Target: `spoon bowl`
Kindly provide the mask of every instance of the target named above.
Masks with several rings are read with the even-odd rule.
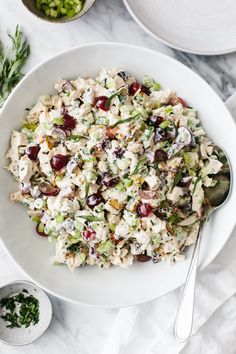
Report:
[[[201,231],[205,220],[208,220],[211,214],[225,204],[229,197],[232,187],[232,170],[230,162],[225,152],[218,146],[213,145],[220,161],[223,165],[220,172],[217,174],[212,176],[217,182],[214,187],[209,187],[204,189],[206,201],[208,206],[205,211],[204,217],[200,222],[199,229],[192,256],[184,287],[180,301],[174,326],[174,336],[177,342],[185,342],[190,338],[192,330],[194,310],[195,287],[197,270],[201,239]]]

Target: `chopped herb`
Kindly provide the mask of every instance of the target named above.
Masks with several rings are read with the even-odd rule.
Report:
[[[181,172],[183,171],[179,172],[175,175],[173,186],[174,188],[182,178],[183,173]]]
[[[78,243],[74,244],[73,244],[68,247],[67,250],[73,253],[78,253],[80,249],[80,244]]]
[[[124,105],[126,100],[126,96],[120,95],[118,95],[119,100],[122,105]]]
[[[84,219],[89,222],[101,221],[105,221],[101,218],[90,215],[84,216],[84,215],[82,216],[78,216],[78,218],[80,218]]]
[[[173,214],[168,220],[169,223],[173,224],[178,223],[179,219],[179,216],[177,214]]]
[[[123,86],[122,88],[113,94],[109,97],[108,98],[106,101],[105,106],[106,109],[109,109],[110,107],[111,102],[113,99],[114,98],[120,94],[123,89]]]
[[[145,161],[146,163],[146,158],[141,159],[143,160],[138,161],[138,162],[135,167],[133,171],[130,175],[131,176],[132,176],[138,173],[143,168]]]
[[[84,174],[83,177],[84,175],[85,189],[85,196],[87,199],[89,192],[89,184],[86,176]]]
[[[29,295],[27,290],[25,288],[21,293],[1,299],[0,303],[2,308],[2,314],[1,318],[8,323],[6,326],[10,328],[23,327],[27,328],[31,325],[36,325],[39,320],[39,301],[33,295]]]
[[[191,194],[194,194],[196,189],[197,185],[201,179],[201,178],[202,177],[198,176],[194,184],[193,193]]]
[[[82,139],[90,139],[88,137],[81,135],[71,135],[67,137],[67,140],[72,140],[76,142]]]
[[[141,115],[140,113],[136,114],[135,116],[124,119],[118,121],[114,124],[109,127],[114,128],[117,126],[121,124],[127,123],[135,119]]]

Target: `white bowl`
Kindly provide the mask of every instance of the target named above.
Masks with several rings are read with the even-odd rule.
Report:
[[[36,325],[30,326],[27,328],[22,327],[18,328],[10,328],[6,326],[8,324],[0,317],[0,340],[5,344],[14,345],[16,346],[29,344],[33,342],[41,336],[45,332],[49,325],[51,321],[52,315],[52,308],[50,300],[45,292],[36,285],[30,282],[24,280],[19,282],[19,280],[8,284],[0,288],[0,300],[11,295],[22,292],[23,289],[27,290],[29,294],[34,296],[39,302],[39,321]]]
[[[41,94],[54,92],[53,87],[56,80],[60,78],[74,78],[80,75],[95,76],[102,67],[115,67],[122,68],[130,72],[140,79],[145,75],[149,75],[159,81],[163,87],[175,89],[190,105],[197,108],[202,122],[210,137],[225,150],[231,160],[234,176],[236,169],[236,161],[235,157],[236,145],[236,129],[233,119],[222,101],[204,80],[184,65],[169,57],[154,51],[125,44],[105,43],[98,43],[78,47],[60,54],[38,66],[25,77],[10,96],[3,108],[0,118],[1,129],[0,152],[0,163],[2,167],[7,163],[4,156],[9,144],[9,139],[12,129],[20,127],[20,121],[26,115],[25,108],[32,106]],[[143,264],[139,263],[127,269],[121,269],[115,266],[108,270],[91,267],[86,267],[79,269],[72,273],[64,266],[55,266],[50,263],[50,257],[53,252],[53,247],[47,240],[36,235],[35,226],[29,219],[23,206],[12,205],[9,201],[9,195],[16,187],[11,175],[2,169],[0,176],[0,233],[2,241],[7,251],[24,272],[34,281],[49,292],[57,296],[77,303],[97,306],[114,307],[138,304],[158,297],[176,288],[184,281],[190,259],[172,266],[165,263],[154,264],[150,262]],[[206,266],[219,252],[229,237],[235,223],[234,207],[236,203],[236,195],[234,185],[228,202],[220,210],[215,213],[205,227],[204,231],[200,261],[202,267]]]

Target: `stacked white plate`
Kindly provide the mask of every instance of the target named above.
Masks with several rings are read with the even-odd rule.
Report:
[[[176,49],[197,54],[208,55],[223,54],[236,51],[236,0],[150,0],[146,1],[142,0],[124,0],[125,5],[138,24],[160,41]]]

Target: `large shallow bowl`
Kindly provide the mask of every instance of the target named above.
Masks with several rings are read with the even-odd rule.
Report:
[[[4,156],[9,144],[9,138],[12,130],[20,127],[20,121],[26,115],[25,108],[32,106],[41,94],[53,93],[54,82],[60,78],[74,78],[80,75],[95,76],[102,67],[116,67],[125,69],[140,79],[147,74],[159,81],[163,87],[173,88],[192,106],[197,108],[203,124],[208,133],[227,153],[231,161],[234,177],[236,170],[236,161],[235,157],[236,145],[236,128],[232,118],[224,104],[206,82],[190,69],[173,59],[154,51],[124,44],[106,43],[98,43],[78,47],[60,54],[38,66],[25,77],[10,96],[3,108],[0,118],[1,129],[0,152],[0,164],[2,169],[0,175],[0,235],[5,248],[21,269],[36,283],[49,292],[57,296],[77,303],[97,306],[114,307],[132,305],[145,302],[158,297],[174,289],[184,281],[190,258],[173,266],[164,263],[154,264],[150,263],[136,264],[132,268],[124,269],[113,267],[108,270],[91,267],[85,267],[71,272],[64,266],[55,266],[50,263],[50,257],[53,252],[53,246],[44,238],[38,237],[35,232],[35,225],[27,218],[25,207],[18,205],[12,205],[9,201],[9,194],[17,188],[9,172],[3,170],[6,161]],[[221,249],[229,237],[235,223],[234,211],[236,203],[236,195],[234,185],[228,202],[220,210],[215,213],[205,227],[204,231],[200,261],[202,268],[210,263]]]

